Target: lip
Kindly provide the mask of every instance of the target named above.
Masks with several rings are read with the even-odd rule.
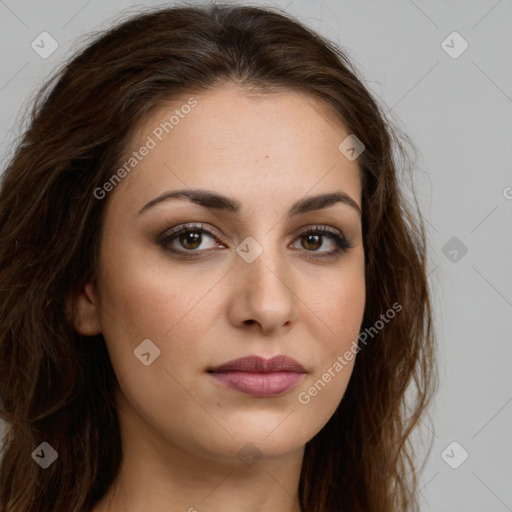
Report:
[[[271,397],[280,395],[290,390],[296,386],[307,372],[296,360],[284,355],[279,355],[269,359],[265,359],[259,356],[249,356],[229,361],[219,366],[208,369],[208,373],[220,384],[245,394],[257,397]]]

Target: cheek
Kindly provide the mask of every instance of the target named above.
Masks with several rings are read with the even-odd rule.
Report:
[[[310,308],[311,337],[315,340],[317,363],[315,371],[307,380],[298,392],[297,400],[301,407],[307,408],[309,417],[315,417],[319,429],[331,417],[343,397],[349,382],[358,352],[358,339],[363,319],[366,297],[364,271],[364,261],[360,260],[353,265],[347,266],[337,279],[324,288],[323,292],[315,295],[314,308]]]
[[[149,339],[157,345],[158,334],[154,329],[155,319],[158,315],[158,306],[161,301],[158,289],[155,289],[146,266],[140,262],[138,264],[132,249],[123,245],[124,236],[113,237],[107,229],[102,246],[101,264],[99,277],[100,319],[102,331],[116,375],[119,379],[129,371],[133,370],[140,362],[135,357],[134,350],[145,340]]]
[[[213,312],[208,310],[208,294],[218,280],[210,275],[194,280],[193,276],[182,272],[170,272],[167,266],[155,261],[140,263],[141,258],[115,258],[123,252],[119,249],[118,254],[113,250],[103,266],[101,320],[103,333],[121,392],[122,407],[132,409],[167,436],[178,436],[186,411],[194,410],[204,424],[208,419],[190,396],[195,395],[194,382],[200,373],[203,348],[200,341],[208,335],[208,328]],[[173,412],[177,409],[183,412],[178,425],[173,418]]]
[[[119,377],[130,371],[139,370],[141,363],[134,353],[143,341],[148,339],[161,351],[152,368],[161,366],[173,373],[178,373],[195,361],[200,360],[201,340],[208,335],[208,324],[213,322],[216,312],[209,297],[214,290],[219,277],[211,272],[204,272],[198,277],[192,266],[178,270],[155,251],[138,252],[136,248],[123,248],[121,244],[105,244],[105,256],[101,281],[101,325],[114,369]]]
[[[353,279],[346,281],[336,289],[332,293],[330,300],[326,301],[327,307],[325,315],[325,322],[329,331],[329,335],[326,345],[334,350],[337,355],[347,350],[351,343],[356,341],[362,324],[366,298],[365,293],[364,279]]]
[[[154,337],[160,339],[190,311],[199,298],[203,287],[199,285],[189,286],[184,272],[173,271],[171,264],[165,264],[165,258],[154,248],[144,250],[134,242],[123,247],[121,243],[105,243],[102,270],[102,305],[107,315],[109,310],[120,325],[134,337]]]
[[[324,355],[331,358],[345,352],[353,341],[357,339],[363,318],[366,299],[364,259],[362,257],[354,258],[343,267],[337,275],[331,277],[315,295],[315,310],[318,328],[324,333],[323,337],[316,337]]]

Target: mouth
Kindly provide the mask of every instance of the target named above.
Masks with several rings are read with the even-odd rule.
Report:
[[[292,389],[303,379],[307,372],[298,362],[291,358],[280,354],[268,360],[258,356],[250,356],[230,361],[219,366],[208,369],[208,373],[221,385],[245,394],[256,397],[271,397],[280,395]]]

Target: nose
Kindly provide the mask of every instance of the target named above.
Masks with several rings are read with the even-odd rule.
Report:
[[[266,334],[276,331],[286,331],[295,323],[298,314],[297,307],[298,299],[289,265],[278,251],[263,250],[262,254],[250,264],[239,256],[235,261],[235,267],[231,273],[232,284],[232,292],[229,312],[230,322],[238,327],[249,325],[258,324],[261,331]]]

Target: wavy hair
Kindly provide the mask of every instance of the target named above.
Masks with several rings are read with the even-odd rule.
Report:
[[[323,102],[337,119],[366,146],[357,160],[362,182],[363,237],[365,254],[366,302],[362,329],[369,329],[394,302],[402,306],[400,313],[360,349],[345,396],[327,425],[306,444],[298,494],[303,512],[379,512],[414,511],[418,508],[417,468],[410,434],[424,415],[437,385],[431,300],[426,271],[426,234],[417,201],[408,200],[398,185],[411,167],[399,133],[367,90],[344,51],[277,8],[213,4],[200,6],[180,5],[137,13],[96,36],[47,81],[33,102],[29,121],[2,175],[0,194],[0,416],[7,422],[0,472],[0,512],[88,512],[105,493],[119,470],[122,455],[119,424],[113,392],[116,379],[101,333],[92,342],[74,331],[67,302],[96,273],[105,203],[93,194],[116,170],[140,120],[156,107],[178,95],[207,91],[229,81],[249,91],[294,90]],[[58,451],[58,462],[43,470],[31,458],[32,451],[44,440]]]

